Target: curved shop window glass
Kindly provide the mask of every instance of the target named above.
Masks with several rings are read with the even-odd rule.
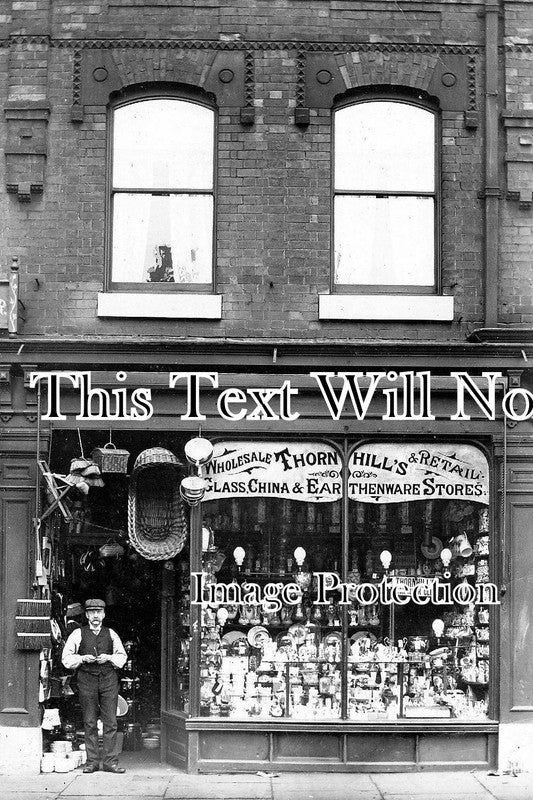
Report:
[[[342,717],[342,610],[333,594],[328,605],[313,605],[315,574],[326,571],[340,574],[342,560],[341,501],[342,490],[341,457],[331,446],[315,444],[228,442],[216,445],[214,458],[206,471],[210,486],[205,496],[203,558],[204,595],[212,601],[204,605],[202,619],[200,706],[202,715],[216,717],[326,719]]]
[[[381,604],[379,623],[369,615],[368,607],[354,599],[349,609],[348,716],[356,720],[384,715],[388,718],[484,719],[488,714],[489,656],[489,604],[494,598],[489,578],[489,557],[488,466],[485,456],[474,446],[450,444],[406,444],[372,443],[357,448],[350,456],[348,484],[349,580],[356,584],[388,581],[389,589],[395,593],[391,603]]]

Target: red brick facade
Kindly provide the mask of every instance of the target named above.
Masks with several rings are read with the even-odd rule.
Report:
[[[36,154],[7,156],[0,165],[1,261],[5,269],[12,255],[20,255],[21,297],[26,308],[24,334],[55,336],[120,336],[131,334],[195,337],[365,338],[460,340],[485,322],[484,194],[485,182],[484,98],[487,55],[484,5],[418,2],[402,7],[354,2],[251,2],[233,6],[206,1],[199,5],[180,2],[120,0],[83,5],[32,1],[0,3],[0,146],[8,154],[21,127],[29,129]],[[343,92],[370,86],[412,87],[436,94],[448,69],[467,87],[448,104],[441,94],[442,141],[441,292],[455,297],[454,322],[414,324],[318,321],[318,295],[329,292],[331,263],[331,97],[321,108],[310,103],[309,126],[294,125],[295,107],[306,107],[306,63],[323,55]],[[114,85],[176,83],[218,91],[216,250],[215,289],[224,297],[221,321],[97,319],[97,292],[103,290],[105,265],[106,123],[105,85],[94,98],[83,75],[100,61],[112,65]],[[531,161],[522,161],[515,181],[525,185],[520,205],[506,190],[505,134],[500,122],[497,150],[499,174],[500,219],[498,323],[531,323],[533,316],[531,273],[531,189]],[[498,109],[531,119],[532,36],[525,5],[511,4],[500,21],[498,63],[500,86]],[[215,59],[221,54],[229,55],[243,90],[225,97],[213,74]],[[31,202],[22,204],[26,171],[39,184],[39,160],[45,165],[42,192],[30,189]],[[255,110],[254,125],[241,125],[241,107]],[[510,148],[527,151],[527,146],[511,143]]]

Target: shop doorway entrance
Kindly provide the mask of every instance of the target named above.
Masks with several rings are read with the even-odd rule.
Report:
[[[143,764],[164,760],[161,745],[161,714],[168,694],[167,637],[168,616],[164,586],[169,574],[164,561],[144,558],[128,543],[128,473],[103,473],[103,486],[91,486],[87,494],[75,490],[68,497],[69,520],[59,513],[48,520],[45,539],[50,551],[50,579],[53,615],[61,629],[60,640],[54,648],[54,671],[61,697],[50,697],[50,703],[59,706],[61,722],[83,742],[82,718],[76,694],[62,692],[66,672],[61,666],[61,644],[75,627],[86,623],[83,606],[87,598],[102,598],[106,603],[106,624],[118,633],[128,654],[126,665],[119,675],[121,695],[119,725],[123,750],[130,762],[136,753]],[[80,451],[80,437],[77,431],[61,431],[54,434],[49,459],[51,473],[67,474],[73,457]],[[129,472],[138,453],[148,447],[162,444],[147,433],[142,436],[122,435],[120,446],[131,451]],[[83,450],[88,453],[105,440],[102,433],[83,432]],[[173,441],[170,445],[179,451],[179,444]]]
[[[161,582],[162,564],[148,561],[127,549],[100,542],[100,533],[94,529],[90,538],[85,534],[83,542],[76,537],[67,542],[69,580],[66,581],[64,597],[82,606],[87,597],[101,597],[106,603],[106,624],[119,634],[128,655],[128,660],[119,674],[119,693],[124,702],[119,702],[119,730],[122,734],[124,751],[148,751],[147,755],[159,761],[161,692]],[[75,624],[84,623],[83,616],[67,622],[68,629]],[[73,703],[75,715],[78,710]]]

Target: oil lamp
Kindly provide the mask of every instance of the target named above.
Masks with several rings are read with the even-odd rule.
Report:
[[[224,626],[228,618],[229,613],[227,609],[223,607],[221,607],[217,610],[216,615],[217,621],[221,628]]]
[[[294,550],[294,556],[298,569],[294,577],[294,579],[298,586],[304,591],[308,589],[311,583],[311,573],[302,569],[306,556],[306,550],[300,546]]]
[[[233,552],[233,556],[236,564],[240,572],[245,556],[245,551],[243,547],[237,546]]]
[[[388,572],[392,559],[392,553],[388,550],[383,550],[380,554],[380,560],[384,570]]]
[[[444,571],[443,574],[445,578],[450,578],[451,572],[449,568],[450,562],[452,558],[452,552],[449,548],[445,548],[440,552],[440,557],[444,567]]]
[[[440,639],[443,634],[445,625],[442,619],[437,618],[432,621],[432,629],[434,634],[437,639],[437,641],[440,645]]]

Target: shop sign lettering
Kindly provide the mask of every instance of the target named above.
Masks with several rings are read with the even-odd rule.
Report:
[[[348,498],[369,503],[389,503],[433,499],[451,499],[472,501],[488,504],[489,492],[488,463],[482,452],[470,445],[438,444],[393,444],[377,443],[356,448],[349,459]]]
[[[204,477],[209,482],[204,501],[227,497],[276,497],[306,502],[333,502],[342,498],[341,457],[335,450],[327,445],[265,442],[221,442],[216,444],[212,460],[205,468]]]

